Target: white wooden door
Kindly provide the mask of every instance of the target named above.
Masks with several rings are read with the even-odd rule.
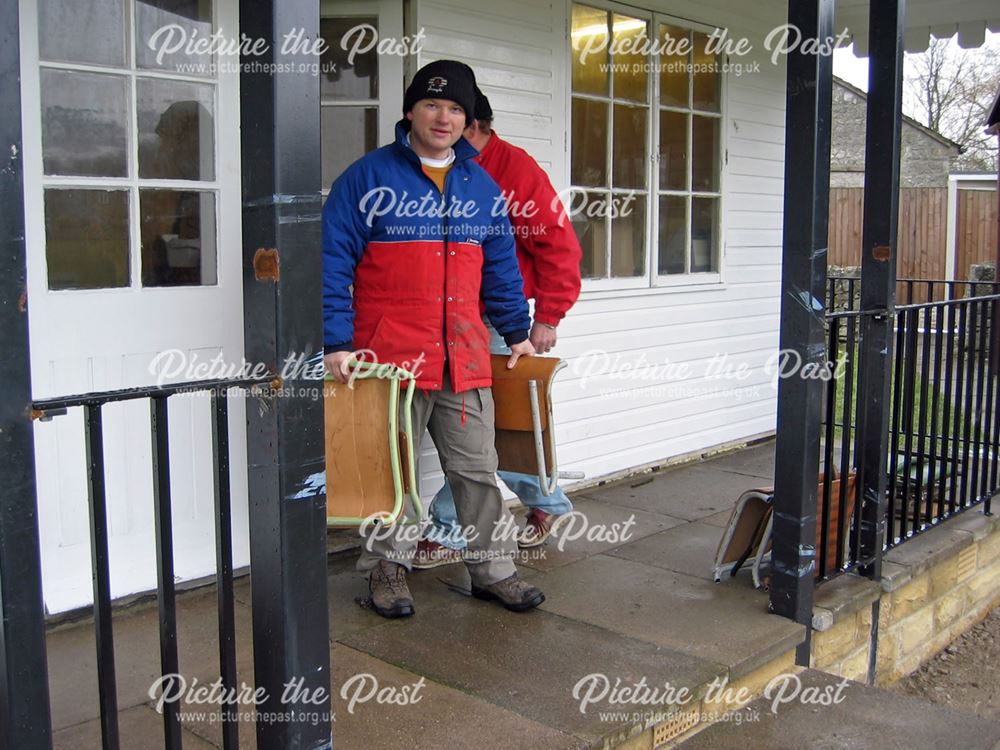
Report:
[[[239,363],[243,353],[238,72],[223,55],[186,55],[176,42],[219,31],[238,34],[237,0],[179,0],[151,3],[140,0],[22,0],[20,28],[31,363],[34,399],[188,380],[183,364],[214,359]],[[44,599],[51,612],[87,605],[92,600],[82,408],[35,426],[35,438]],[[116,597],[156,588],[148,401],[105,406],[105,450],[112,594]],[[209,399],[187,395],[170,399],[170,435],[176,575],[182,580],[213,574],[215,566]],[[234,549],[237,566],[247,562],[245,423],[241,404],[234,400],[230,421],[234,508]]]

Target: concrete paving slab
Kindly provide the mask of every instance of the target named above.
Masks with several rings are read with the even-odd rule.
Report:
[[[551,570],[584,558],[589,555],[607,551],[627,543],[677,526],[686,525],[684,520],[665,515],[631,509],[583,496],[573,498],[575,516],[565,516],[557,523],[554,535],[544,545],[523,551],[522,564],[536,570]]]
[[[607,555],[598,555],[548,573],[540,582],[546,593],[545,610],[722,664],[729,669],[732,678],[745,674],[787,652],[804,639],[804,626],[767,612],[767,594],[751,589],[739,578],[719,584],[656,567]]]
[[[764,478],[770,481],[774,475],[775,443],[772,439],[765,443],[717,457],[711,458],[701,464],[701,465],[724,470],[757,478]]]
[[[774,698],[779,694],[777,687],[770,702],[762,697],[741,714],[750,719],[742,723],[718,722],[681,744],[682,750],[729,750],[748,747],[757,750],[798,750],[805,748],[828,750],[939,750],[944,747],[965,750],[994,750],[1000,742],[1000,723],[988,721],[936,704],[849,681],[841,692],[843,701],[835,705],[813,705],[802,702],[808,687],[833,698],[842,679],[809,669],[799,674],[802,688],[796,695],[796,684],[791,682],[781,694],[793,702],[778,704],[776,713],[771,713]]]
[[[347,645],[456,689],[588,742],[595,742],[610,735],[624,740],[633,725],[632,710],[650,707],[611,702],[610,687],[644,683],[664,696],[668,683],[675,690],[684,687],[693,692],[724,672],[718,664],[539,610],[523,614],[510,613],[493,604],[467,600],[417,616],[405,622],[389,622],[379,628],[367,629],[347,638]],[[572,695],[578,682],[586,692],[593,683],[597,702],[585,706],[587,712],[581,713],[580,693]],[[628,715],[602,716],[602,711],[623,711]],[[607,693],[601,700],[600,689]]]
[[[717,547],[724,531],[718,527],[704,522],[691,522],[681,526],[635,541],[610,551],[606,554],[681,573],[714,582],[714,561]],[[748,566],[744,566],[735,579],[752,588],[752,577]]]
[[[92,622],[83,622],[49,632],[46,641],[53,727],[57,730],[99,717],[95,637]],[[115,612],[113,618],[118,705],[120,710],[147,703],[151,686],[161,677],[158,614],[155,603]],[[219,673],[218,630],[215,591],[206,590],[186,593],[177,598],[178,655],[180,672],[185,678],[212,681]],[[237,626],[237,667],[252,663],[251,615],[248,607],[238,604],[235,609]]]
[[[120,748],[148,748],[163,747],[163,717],[145,705],[118,712]],[[80,750],[84,748],[97,748],[102,747],[100,719],[94,719],[53,732],[53,746],[54,750]],[[182,744],[185,750],[213,750],[217,747],[185,729],[182,733]]]
[[[720,528],[724,528],[728,525],[732,512],[732,505],[735,505],[735,500],[730,507],[718,513],[700,519],[700,522],[715,526]]]
[[[330,653],[331,667],[332,726],[335,748],[346,750],[368,750],[372,748],[463,748],[481,746],[487,736],[489,748],[568,750],[583,745],[579,739],[504,709],[377,659],[368,654],[340,644],[332,644]],[[243,750],[252,750],[257,747],[254,724],[249,718],[253,706],[242,706],[239,728],[239,747]],[[189,729],[211,745],[221,747],[221,725],[208,719],[190,724]]]
[[[383,623],[382,618],[368,610],[363,609],[355,602],[357,598],[366,598],[368,593],[367,574],[354,570],[358,555],[355,551],[331,557],[328,563],[328,606],[330,614],[330,637],[333,642],[362,629]],[[454,595],[438,579],[442,578],[456,585],[468,587],[468,575],[463,565],[449,565],[427,571],[416,571],[408,576],[408,581],[414,600],[414,605],[418,613],[442,605],[452,603]],[[250,592],[248,587],[236,598],[249,606]]]
[[[587,490],[583,494],[589,498],[630,508],[691,520],[698,520],[730,509],[742,492],[770,483],[762,479],[713,468],[708,463],[664,471],[658,474],[639,477],[615,485]]]

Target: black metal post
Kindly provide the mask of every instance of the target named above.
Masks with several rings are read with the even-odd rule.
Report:
[[[792,352],[803,365],[822,367],[825,359],[824,326],[828,231],[832,64],[832,55],[805,55],[797,52],[787,55],[785,175],[780,348],[783,353]],[[797,663],[808,666],[815,564],[816,518],[821,411],[823,384],[818,380],[796,376],[779,379],[778,388],[773,564],[769,610],[807,625],[807,639],[797,650]],[[824,39],[833,35],[834,0],[790,0],[788,23],[798,28],[804,38]]]
[[[245,348],[247,359],[280,373],[288,356],[313,355],[322,352],[320,114],[318,77],[294,70],[298,64],[318,64],[318,56],[282,51],[283,36],[296,31],[312,42],[319,37],[319,5],[317,0],[240,0],[241,35],[266,41],[269,49],[265,55],[244,57],[241,84]],[[257,746],[266,749],[331,747],[329,644],[324,477],[324,415],[322,398],[309,386],[322,386],[300,371],[284,380],[287,395],[264,394],[248,401],[248,444],[252,604],[255,678],[268,697],[258,711],[282,714],[280,721],[256,721]],[[294,72],[272,72],[271,63]]]
[[[52,748],[47,672],[32,421],[27,306],[25,228],[23,182],[18,2],[0,4],[0,144],[4,144],[0,175],[0,303],[0,380],[5,390],[0,402],[0,472],[5,486],[0,495],[0,748]]]
[[[862,350],[860,364],[860,391],[867,395],[859,414],[860,549],[863,575],[880,579],[886,522],[886,469],[887,463],[890,380],[889,375],[893,346],[892,327],[895,314],[901,101],[905,0],[883,0],[869,5],[869,91],[867,105],[865,182],[862,257],[862,309],[867,313],[862,321]]]

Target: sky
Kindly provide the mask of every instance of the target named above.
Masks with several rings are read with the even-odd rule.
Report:
[[[835,75],[866,91],[868,90],[868,59],[854,57],[853,44],[848,47],[836,49],[834,53],[833,71]],[[986,31],[986,42],[995,44],[1000,41],[1000,33]]]

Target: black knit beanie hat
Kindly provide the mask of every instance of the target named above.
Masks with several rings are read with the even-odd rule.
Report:
[[[426,65],[416,72],[404,95],[403,106],[404,115],[412,110],[418,100],[434,98],[454,101],[462,107],[466,115],[466,126],[471,124],[475,110],[477,88],[473,71],[468,65],[454,60],[438,60]]]
[[[493,121],[493,111],[488,99],[476,85],[475,94],[475,120]]]

